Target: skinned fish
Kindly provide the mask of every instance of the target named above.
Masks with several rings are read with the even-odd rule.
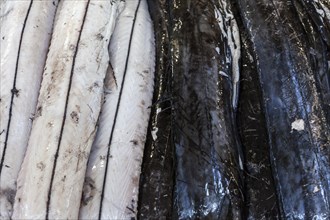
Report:
[[[52,39],[47,58],[36,111],[27,150],[17,182],[18,187],[14,207],[13,219],[77,219],[78,215],[87,161],[96,130],[103,94],[103,82],[108,65],[109,58],[107,46],[114,27],[115,14],[111,13],[114,2],[90,0],[61,1],[57,13]]]
[[[151,115],[143,159],[142,170],[140,180],[138,211],[138,219],[170,219],[172,215],[172,202],[173,180],[174,169],[173,160],[172,125],[171,118],[172,116],[171,87],[172,78],[169,34],[171,25],[170,24],[169,13],[168,9],[169,5],[169,0],[161,0],[157,1],[152,0],[148,1],[151,14],[154,24],[156,44],[156,53],[155,88],[152,108],[151,109]]]
[[[298,31],[299,25],[293,21],[296,13],[291,2],[276,0],[268,2],[261,0],[253,1],[243,0],[238,2],[241,16],[257,56],[257,62],[263,96],[263,106],[265,110],[265,115],[270,147],[271,162],[274,179],[276,186],[281,214],[281,218],[288,219],[329,219],[330,215],[330,157],[330,136],[329,125],[326,120],[326,114],[323,107],[322,96],[317,88],[317,79],[304,48],[306,41]]]
[[[80,219],[127,219],[136,218],[139,182],[143,152],[146,136],[153,91],[154,77],[155,50],[153,29],[146,0],[126,0],[124,9],[120,14],[109,47],[111,68],[108,72],[106,79],[106,89],[105,100],[100,118],[100,125],[93,146],[93,150],[88,165],[83,196],[83,201],[80,212]]]
[[[240,152],[237,133],[235,126],[235,121],[233,101],[233,91],[234,83],[230,76],[232,76],[232,68],[228,65],[228,60],[232,60],[227,34],[221,31],[215,11],[218,10],[214,1],[208,1],[204,0],[196,2],[175,0],[171,7],[171,14],[173,21],[173,33],[171,34],[173,79],[172,87],[173,117],[173,138],[175,150],[175,176],[173,200],[173,219],[243,219],[242,209],[243,205],[242,178],[240,170],[243,161]]]
[[[57,7],[58,1],[1,1],[1,12],[0,17],[1,35],[1,64],[0,68],[1,72],[1,109],[0,122],[1,120],[0,163],[0,218],[9,219],[12,215],[14,199],[16,192],[16,181],[21,164],[25,153],[35,111],[43,70],[45,63],[51,36],[54,18]]]

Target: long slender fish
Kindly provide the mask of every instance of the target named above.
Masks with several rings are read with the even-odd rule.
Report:
[[[94,136],[101,107],[103,92],[103,82],[108,65],[109,59],[107,47],[114,25],[112,10],[113,4],[108,1],[61,1],[57,13],[52,39],[47,58],[35,116],[27,150],[17,182],[18,187],[14,207],[13,219],[77,219],[78,215],[87,161]]]
[[[42,74],[50,41],[55,13],[57,8],[58,0],[54,1],[5,1],[1,2],[1,35],[1,67],[1,112],[0,119],[1,123],[0,162],[0,219],[4,218],[7,219],[11,217],[16,191],[16,181],[21,164],[26,150],[28,139],[32,125],[33,116],[36,108],[38,95],[41,82]]]
[[[307,56],[309,51],[305,51],[303,46],[306,42],[302,35],[297,30],[297,23],[292,23],[295,12],[293,5],[285,1],[274,0],[268,1],[259,0],[255,1],[242,0],[238,2],[244,25],[247,29],[258,58],[257,62],[263,96],[263,103],[269,139],[273,174],[277,189],[281,217],[287,219],[329,219],[330,215],[330,137],[329,126],[326,121],[321,99],[317,87],[316,78]]]
[[[244,181],[245,179],[245,208],[246,218],[250,220],[259,219],[279,219],[280,215],[276,190],[272,174],[269,151],[270,150],[262,101],[262,96],[257,67],[257,57],[253,49],[252,44],[241,21],[237,18],[241,39],[241,60],[242,62],[240,74],[240,92],[237,115],[238,119],[238,126],[240,133],[240,138],[244,152],[245,163]]]
[[[136,218],[139,181],[143,152],[146,136],[153,92],[155,60],[155,51],[153,27],[150,17],[146,0],[125,0],[125,7],[119,16],[109,48],[112,71],[109,71],[107,76],[105,101],[100,118],[100,125],[93,146],[93,151],[88,166],[84,190],[83,201],[80,212],[80,219],[127,219]]]
[[[242,182],[240,168],[240,160],[238,138],[235,124],[232,97],[234,83],[231,79],[232,68],[226,64],[231,55],[226,35],[221,31],[215,11],[215,2],[204,0],[196,2],[175,0],[170,8],[173,16],[173,33],[171,37],[172,44],[173,92],[173,115],[172,119],[173,127],[173,138],[175,149],[175,158],[176,162],[175,181],[173,200],[173,219],[198,219],[202,218],[215,219],[239,219],[243,218],[241,211],[243,205]]]
[[[330,16],[328,20],[325,18],[327,13],[321,7],[317,10],[316,6],[322,3],[317,1],[312,1],[292,0],[293,4],[296,11],[297,16],[291,16],[291,22],[297,22],[297,17],[299,18],[300,25],[298,24],[294,26],[306,40],[304,42],[301,46],[305,49],[302,50],[309,52],[307,55],[310,61],[311,66],[315,75],[319,91],[320,91],[322,103],[324,103],[324,109],[328,123],[330,124]]]
[[[148,0],[149,8],[154,24],[156,44],[156,53],[155,88],[153,101],[153,105],[151,111],[151,118],[148,130],[148,133],[143,160],[140,182],[138,209],[138,219],[171,219],[172,213],[173,170],[174,172],[173,161],[172,126],[171,119],[172,108],[171,101],[171,83],[172,78],[169,33],[171,29],[169,14],[169,0],[158,0],[160,1]]]

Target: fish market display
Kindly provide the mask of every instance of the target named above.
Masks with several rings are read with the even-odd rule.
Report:
[[[35,116],[27,150],[17,182],[17,193],[15,199],[13,219],[77,219],[78,215],[83,184],[88,156],[96,130],[96,126],[101,106],[103,90],[103,80],[108,64],[108,53],[107,46],[113,27],[113,23],[108,23],[111,19],[111,3],[106,1],[61,1],[58,7],[52,39],[47,58]]]
[[[173,137],[175,148],[175,167],[176,165],[173,201],[173,219],[199,218],[220,219],[238,219],[242,218],[241,208],[243,204],[241,174],[239,170],[242,163],[236,130],[234,126],[233,88],[235,84],[231,66],[227,64],[229,60],[233,60],[226,34],[221,30],[222,24],[217,19],[218,8],[210,1],[199,1],[195,4],[185,1],[176,0],[171,7],[173,19],[172,51],[173,87]]]
[[[143,152],[146,136],[153,91],[155,60],[155,50],[153,28],[146,0],[126,0],[124,9],[120,14],[109,46],[110,60],[112,70],[108,72],[106,80],[106,90],[105,101],[100,118],[100,126],[97,133],[88,167],[82,205],[79,218],[88,219],[126,219],[135,218],[137,214],[137,206],[139,182]]]
[[[1,28],[1,94],[1,112],[0,119],[1,123],[0,144],[0,219],[6,219],[10,217],[12,213],[12,208],[16,192],[16,181],[21,164],[25,153],[35,111],[44,66],[51,36],[54,17],[58,2],[57,1],[2,1],[1,4],[0,24]]]
[[[147,141],[145,147],[140,184],[139,194],[138,217],[141,219],[170,219],[172,215],[172,198],[174,166],[173,165],[173,156],[172,129],[171,114],[172,110],[171,99],[171,81],[172,77],[169,33],[170,29],[169,6],[169,1],[165,0],[154,1],[150,0],[149,5],[152,18],[154,22],[156,46],[156,65],[155,76],[156,78],[153,105],[151,109],[151,117],[148,132]]]
[[[293,22],[294,10],[292,6],[284,1],[273,1],[273,3],[266,3],[262,1],[253,1],[241,0],[239,5],[244,24],[249,33],[258,58],[257,62],[263,96],[263,103],[269,138],[272,167],[282,217],[286,219],[328,219],[330,215],[329,193],[330,173],[330,139],[329,126],[326,122],[323,103],[317,88],[317,74],[309,64],[308,55],[303,49],[306,42],[297,31],[297,24]]]
[[[0,219],[174,219],[267,220],[286,219],[303,220],[307,219],[330,220],[330,0],[324,0],[114,0],[0,0]]]

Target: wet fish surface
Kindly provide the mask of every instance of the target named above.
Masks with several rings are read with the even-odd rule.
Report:
[[[110,2],[89,0],[91,1],[60,1],[56,15],[54,29],[45,67],[38,100],[37,108],[27,149],[17,182],[17,192],[14,205],[13,219],[77,219],[78,215],[87,161],[96,130],[103,94],[103,83],[109,59],[107,47],[112,28],[109,24],[110,16]]]
[[[172,61],[173,80],[172,84],[173,104],[173,138],[175,149],[175,182],[173,198],[173,211],[172,218],[177,219],[193,219],[197,218],[214,219],[239,219],[243,218],[241,211],[243,203],[242,186],[242,178],[240,168],[243,159],[240,151],[234,119],[233,93],[234,81],[232,77],[232,69],[228,62],[231,58],[231,51],[225,33],[221,31],[217,17],[217,9],[214,1],[200,1],[196,2],[175,0],[171,5],[171,13],[173,21],[173,32],[171,36],[172,48]]]
[[[269,140],[272,169],[278,195],[281,218],[290,219],[328,219],[330,215],[329,197],[330,169],[330,143],[329,126],[327,122],[321,94],[317,88],[317,77],[313,71],[304,47],[305,41],[296,29],[300,26],[293,22],[295,11],[292,4],[285,1],[274,1],[268,2],[262,0],[254,1],[243,0],[238,2],[240,13],[256,53],[258,69],[263,97],[263,103]]]
[[[105,100],[100,118],[100,125],[93,146],[93,151],[89,162],[85,180],[84,203],[81,207],[80,216],[84,218],[113,219],[127,219],[136,218],[137,214],[138,188],[145,142],[152,101],[154,81],[155,55],[154,34],[146,0],[125,0],[125,6],[118,17],[114,32],[109,47],[111,69],[107,75],[105,84],[106,88]]]
[[[244,27],[239,18],[239,14],[235,14],[238,21],[241,39],[241,63],[240,92],[237,115],[238,119],[238,124],[245,160],[244,164],[245,196],[245,208],[246,218],[250,220],[259,219],[279,219],[280,214],[277,199],[277,194],[272,174],[270,158],[270,150],[262,100],[262,95],[257,66],[257,57]],[[235,8],[238,6],[235,4]]]
[[[172,126],[171,117],[172,112],[171,91],[172,74],[171,67],[170,44],[169,33],[171,29],[169,13],[169,0],[163,0],[155,1],[151,0],[148,2],[151,15],[154,25],[155,32],[156,52],[155,87],[147,138],[145,148],[140,181],[138,212],[138,219],[170,219],[172,215],[172,209],[173,173],[174,172],[173,161]]]
[[[1,112],[0,119],[1,123],[0,161],[0,219],[7,219],[11,217],[13,209],[13,205],[16,192],[16,180],[24,157],[37,103],[37,100],[44,66],[52,32],[54,18],[57,7],[58,1],[1,1],[1,8],[0,20],[1,32],[1,64],[0,68],[1,72],[1,102]]]

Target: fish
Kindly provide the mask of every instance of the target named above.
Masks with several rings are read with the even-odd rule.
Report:
[[[233,59],[228,40],[228,33],[221,31],[218,13],[221,4],[216,1],[208,1],[204,0],[195,2],[176,0],[171,4],[170,10],[171,18],[173,19],[172,32],[170,36],[171,42],[173,79],[172,84],[172,112],[173,141],[175,152],[174,162],[175,164],[172,219],[243,219],[243,187],[241,167],[243,160],[236,128],[233,89],[235,82],[232,76],[232,62],[227,61]],[[221,17],[226,15],[220,11]]]
[[[165,0],[156,1],[148,0],[149,9],[154,25],[156,48],[155,86],[152,105],[149,125],[143,158],[142,169],[140,177],[140,181],[138,205],[138,219],[170,219],[172,215],[172,197],[173,185],[174,163],[173,158],[174,154],[172,140],[172,116],[171,87],[172,77],[170,44],[169,33],[171,29],[171,21],[169,17],[169,1]]]
[[[244,212],[247,219],[251,220],[258,219],[279,219],[280,214],[279,210],[277,194],[271,168],[270,155],[270,150],[262,100],[261,86],[259,82],[259,78],[257,62],[257,57],[253,49],[252,44],[239,16],[238,11],[235,15],[238,24],[241,40],[241,57],[240,80],[240,90],[237,113],[237,125],[239,130],[239,134],[244,154],[245,162],[244,162],[245,202]],[[237,3],[233,8],[237,9]]]
[[[330,189],[330,140],[329,125],[326,120],[326,115],[320,93],[317,87],[317,77],[308,58],[308,51],[304,50],[307,39],[297,30],[302,29],[302,25],[294,21],[297,15],[292,2],[275,0],[268,2],[259,0],[255,1],[242,0],[238,2],[239,11],[257,57],[257,68],[260,78],[260,82],[263,100],[262,105],[264,109],[270,150],[271,165],[277,193],[280,212],[280,218],[289,219],[328,219],[330,215],[329,195]]]
[[[326,13],[326,6],[321,3],[322,2],[314,1],[307,2],[303,1],[293,0],[293,5],[295,9],[297,16],[302,27],[299,31],[304,35],[307,40],[304,45],[304,51],[308,51],[309,62],[312,68],[317,80],[316,81],[318,90],[321,95],[321,99],[323,104],[326,118],[330,126],[330,13],[330,7]],[[328,21],[326,18],[328,13]],[[322,6],[324,8],[322,11]]]
[[[86,172],[82,203],[79,218],[84,219],[135,219],[137,215],[137,209],[139,181],[149,119],[154,85],[155,51],[154,35],[152,22],[150,17],[146,0],[126,0],[125,5],[118,17],[109,47],[110,61],[111,67],[108,72],[105,81],[106,86],[103,106],[99,125]]]
[[[303,9],[298,9],[297,6],[301,8],[303,8],[304,14],[299,13],[299,17],[305,16],[309,16],[309,19],[308,19],[310,23],[314,23],[314,29],[317,29],[321,35],[328,47],[330,46],[330,5],[328,1],[324,0],[314,0],[310,1],[298,0],[293,0],[293,2],[296,8],[301,11]]]
[[[1,74],[1,96],[0,119],[1,123],[0,144],[0,219],[9,219],[13,211],[13,205],[16,192],[16,181],[25,153],[34,115],[36,108],[38,95],[47,54],[50,41],[55,13],[57,9],[58,1],[6,1],[1,1],[0,27],[1,25]]]
[[[104,79],[109,63],[108,45],[114,26],[114,21],[112,11],[113,3],[108,1],[96,1],[92,0],[82,1],[75,0],[71,1],[60,1],[55,17],[54,28],[45,66],[35,114],[26,152],[17,181],[17,191],[14,204],[13,219],[77,219],[78,217],[83,186],[87,162],[96,131],[103,98]]]

